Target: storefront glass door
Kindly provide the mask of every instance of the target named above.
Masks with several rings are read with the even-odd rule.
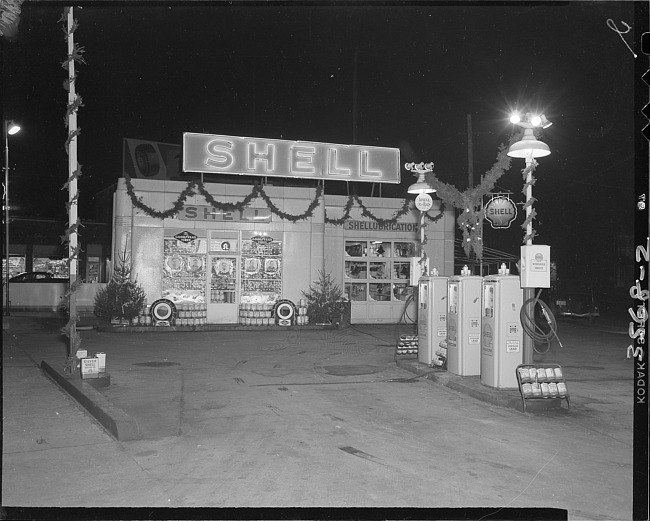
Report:
[[[207,323],[214,323],[233,324],[238,322],[238,298],[239,292],[238,275],[239,271],[238,262],[238,257],[233,255],[218,254],[220,255],[209,255],[208,286]]]

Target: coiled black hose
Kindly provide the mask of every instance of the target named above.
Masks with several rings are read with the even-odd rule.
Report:
[[[525,333],[533,340],[533,348],[538,354],[542,354],[546,353],[550,350],[552,337],[556,337],[561,348],[562,344],[557,334],[557,323],[554,315],[546,303],[539,298],[542,291],[541,288],[535,297],[529,299],[524,302],[520,311],[520,320]],[[536,304],[540,306],[542,314],[546,321],[548,326],[548,331],[538,325],[535,319],[535,308]],[[545,344],[545,349],[541,350],[536,347],[536,344]]]

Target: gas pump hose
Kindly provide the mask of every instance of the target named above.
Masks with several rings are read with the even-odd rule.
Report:
[[[554,336],[557,340],[561,348],[562,344],[557,334],[557,322],[551,310],[546,303],[539,298],[542,290],[541,288],[535,297],[529,299],[524,302],[520,311],[520,320],[525,333],[533,340],[533,348],[537,353],[542,354],[548,352],[551,346],[551,341]],[[535,320],[535,308],[536,304],[540,306],[542,313],[549,327],[547,332],[537,324]],[[545,349],[541,350],[536,347],[536,344],[545,344]]]

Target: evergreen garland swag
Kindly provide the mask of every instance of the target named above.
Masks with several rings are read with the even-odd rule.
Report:
[[[511,165],[511,159],[507,154],[510,145],[520,140],[524,131],[512,135],[508,144],[500,145],[495,164],[482,176],[481,183],[461,193],[455,186],[439,181],[432,171],[425,174],[426,182],[437,191],[438,195],[442,201],[461,211],[457,219],[457,224],[463,234],[463,247],[465,252],[468,257],[473,249],[477,258],[482,258],[482,239],[480,231],[480,224],[484,217],[484,211],[480,208],[483,197],[491,191],[500,177],[506,173]]]
[[[212,195],[208,193],[203,182],[199,180],[190,180],[170,209],[162,211],[155,210],[143,202],[141,197],[137,197],[130,176],[124,173],[127,193],[134,207],[138,208],[151,217],[162,219],[173,217],[181,211],[188,197],[198,194],[202,195],[208,204],[218,210],[229,212],[244,210],[256,197],[261,197],[273,214],[284,220],[295,222],[312,217],[314,211],[319,205],[324,192],[323,185],[318,184],[315,196],[304,213],[296,215],[288,214],[277,207],[266,193],[262,185],[257,184],[253,185],[251,193],[238,203],[223,203],[216,201]],[[371,219],[381,225],[393,224],[397,222],[399,218],[411,211],[412,201],[405,199],[401,209],[394,214],[391,218],[383,219],[376,216],[366,207],[357,195],[350,195],[344,209],[344,215],[338,219],[330,219],[325,215],[326,224],[341,225],[349,220],[352,207],[355,201],[362,210],[362,215]],[[430,222],[436,222],[443,217],[445,208],[443,203],[437,216],[432,217],[425,213]]]

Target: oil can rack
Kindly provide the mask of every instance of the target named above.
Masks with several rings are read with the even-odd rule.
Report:
[[[566,399],[567,403],[567,408],[570,409],[570,399],[563,371],[559,364],[541,362],[537,364],[521,364],[517,366],[516,371],[518,386],[522,399],[524,413],[526,410],[527,401],[532,400],[561,400]]]

